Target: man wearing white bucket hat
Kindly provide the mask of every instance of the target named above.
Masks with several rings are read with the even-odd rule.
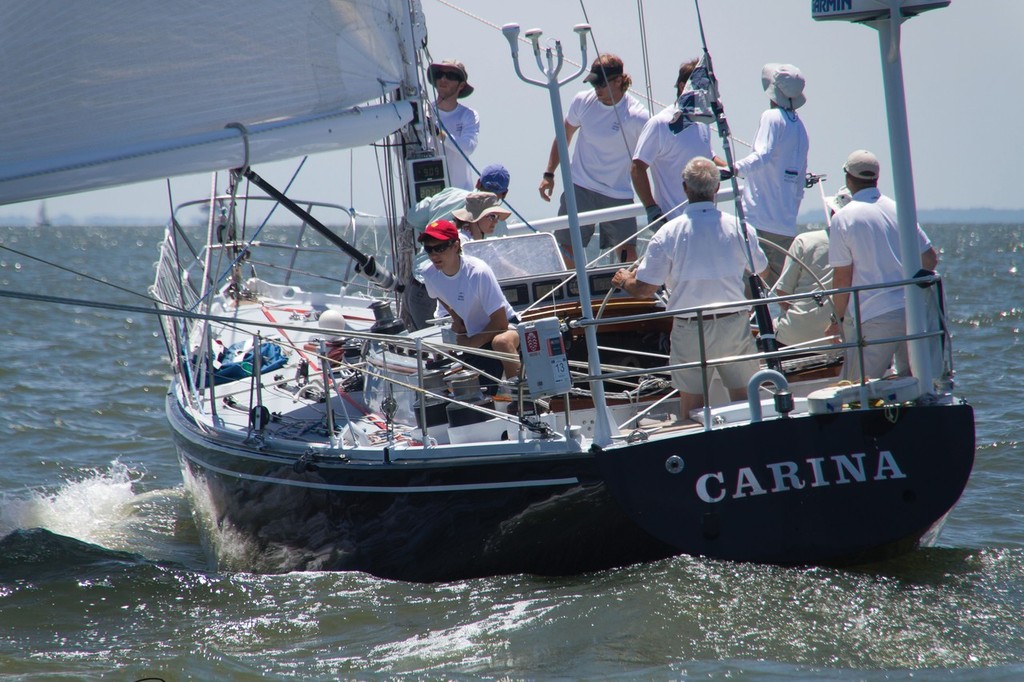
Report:
[[[808,101],[803,93],[805,82],[800,70],[793,65],[769,63],[762,68],[762,85],[771,103],[770,108],[762,114],[751,153],[734,164],[736,173],[745,179],[742,199],[745,218],[757,230],[758,236],[781,247],[766,249],[770,264],[770,271],[765,283],[770,287],[779,276],[789,247],[797,233],[796,220],[805,185],[809,144],[806,130],[796,111]]]

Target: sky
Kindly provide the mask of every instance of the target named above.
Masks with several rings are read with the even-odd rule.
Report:
[[[464,62],[476,92],[462,102],[478,111],[481,119],[480,144],[471,158],[479,168],[494,162],[505,163],[513,177],[508,201],[528,220],[552,216],[558,207],[540,200],[537,190],[555,131],[547,91],[518,80],[500,26],[509,22],[543,30],[542,47],[561,40],[567,60],[579,61],[579,42],[572,29],[576,23],[591,23],[598,51],[620,55],[633,79],[635,94],[646,102],[648,81],[654,97],[653,114],[671,101],[675,74],[681,61],[700,56],[701,46],[694,4],[687,0],[641,0],[649,67],[646,71],[637,0],[460,0],[422,0],[428,28],[429,52],[435,61],[454,58]],[[1017,176],[1000,161],[1020,157],[1020,113],[1024,108],[1019,49],[1024,33],[1024,0],[953,0],[949,7],[928,12],[903,24],[902,56],[918,209],[965,208],[1024,209]],[[814,22],[810,15],[810,0],[703,0],[699,6],[730,129],[738,140],[751,141],[768,101],[760,85],[761,66],[769,61],[795,64],[805,75],[807,104],[799,110],[810,137],[809,171],[827,175],[826,192],[832,194],[842,181],[842,164],[850,151],[861,148],[875,152],[882,162],[881,190],[893,194],[877,31],[847,22]],[[365,150],[326,153],[310,157],[289,196],[335,201],[372,214],[381,211],[375,159]],[[157,181],[46,200],[50,219],[86,222],[101,217],[163,224],[168,214],[167,182]],[[171,179],[173,202],[202,198],[210,189],[209,174]],[[299,162],[295,159],[255,169],[266,179],[283,188]],[[0,206],[0,219],[36,216],[39,201]],[[540,75],[531,51],[522,45],[519,54],[525,75]],[[563,108],[585,84],[579,78],[561,89]],[[820,193],[813,189],[805,195],[801,213],[821,207]],[[749,149],[737,142],[734,153],[741,158]],[[575,67],[567,62],[561,76],[574,74]],[[587,63],[596,55],[593,41],[588,48]]]

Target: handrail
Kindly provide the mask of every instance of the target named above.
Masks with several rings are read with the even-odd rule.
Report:
[[[583,212],[578,213],[579,223],[583,225],[626,218],[646,216],[645,208],[639,202],[626,205]],[[568,215],[563,215],[532,221],[528,225],[523,222],[508,223],[507,228],[509,235],[527,231],[550,232],[568,228]],[[731,188],[721,188],[716,200],[726,201],[735,198]]]
[[[732,308],[746,308],[758,303],[775,303],[870,290],[903,287],[911,285],[918,285],[941,281],[941,275],[934,274],[920,277],[879,284],[860,285],[846,288],[829,289],[807,293],[789,294],[785,296],[755,300],[745,299],[663,311],[654,313],[647,313],[589,320],[574,320],[569,323],[569,327],[580,328],[588,326],[602,326],[688,315],[696,316],[701,315],[705,317],[710,313],[720,310]]]

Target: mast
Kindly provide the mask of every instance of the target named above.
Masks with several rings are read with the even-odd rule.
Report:
[[[901,24],[908,18],[925,11],[949,6],[951,0],[846,0],[842,2],[814,2],[811,16],[816,20],[844,20],[862,23],[878,31],[895,197],[903,273],[905,279],[913,279],[922,268],[916,233],[917,217],[900,46]],[[930,393],[935,391],[932,382],[934,376],[927,338],[911,339],[908,344],[912,374],[923,382],[922,389]],[[926,297],[924,289],[913,286],[905,288],[907,333],[911,336],[926,332]]]
[[[772,353],[778,350],[773,321],[768,306],[764,301],[768,294],[754,264],[753,254],[748,234],[741,193],[737,176],[730,171],[729,175],[733,192],[734,208],[744,246],[750,272],[747,280],[752,300],[761,301],[753,306],[758,331],[757,346],[761,352]],[[732,134],[718,92],[718,86],[706,40],[700,9],[699,0],[695,0],[695,7],[703,51],[701,61],[690,77],[687,87],[695,86],[696,73],[703,66],[706,71],[707,83],[702,85],[708,94],[708,101],[723,147],[727,168],[732,169],[736,166],[731,142]],[[780,371],[781,367],[781,360],[772,356],[766,363],[769,369]],[[705,418],[709,419],[709,405],[705,404]]]
[[[593,320],[592,304],[582,242],[569,160],[570,159],[559,90],[561,86],[577,78],[587,69],[586,40],[591,28],[586,24],[576,25],[573,30],[579,35],[581,54],[581,67],[573,74],[560,81],[558,77],[564,62],[561,42],[556,40],[553,52],[551,47],[544,49],[545,67],[539,42],[542,33],[540,29],[530,29],[524,34],[531,42],[538,67],[545,77],[544,81],[527,78],[521,71],[518,56],[518,39],[520,28],[518,24],[507,24],[502,27],[502,31],[509,43],[516,73],[523,82],[547,88],[549,95],[557,144],[561,160],[560,167],[565,194],[568,224],[574,253],[581,255],[574,259],[580,298],[582,317],[586,320]],[[612,442],[611,428],[605,398],[603,381],[597,380],[590,384],[596,411],[594,443],[601,448]],[[588,369],[591,376],[601,376],[600,356],[597,345],[596,326],[587,324],[585,331],[588,359]]]

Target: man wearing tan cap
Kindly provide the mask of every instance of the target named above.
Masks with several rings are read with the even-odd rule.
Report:
[[[843,288],[904,280],[897,216],[896,203],[890,198],[881,194],[877,186],[881,166],[874,154],[866,150],[857,150],[850,154],[843,168],[847,186],[852,194],[852,200],[832,218],[829,239],[829,262],[833,269],[833,288]],[[863,290],[859,296],[860,333],[868,340],[905,336],[905,294],[902,288]],[[864,375],[869,378],[882,378],[895,358],[895,371],[901,375],[909,375],[910,369],[906,342],[868,345],[864,347]],[[825,330],[827,335],[837,334],[840,326],[848,313],[856,315],[858,311],[850,311],[850,294],[836,294],[833,299],[837,321],[832,321]],[[926,235],[917,225],[917,237],[923,269],[934,270],[939,258]],[[861,375],[858,348],[851,348],[846,351],[843,379],[859,379]]]
[[[441,125],[440,137],[443,143],[450,185],[468,190],[472,190],[475,176],[466,157],[471,156],[477,147],[480,124],[477,112],[458,101],[470,95],[475,90],[468,82],[468,76],[465,65],[452,59],[431,64],[428,70],[428,80],[435,88],[437,97],[435,103]]]

